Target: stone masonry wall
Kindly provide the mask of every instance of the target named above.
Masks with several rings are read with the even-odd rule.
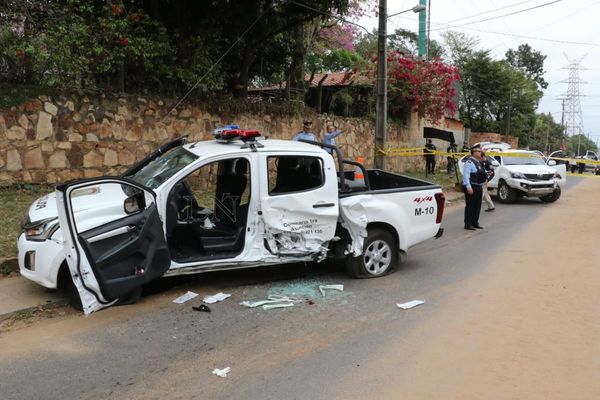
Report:
[[[212,129],[224,124],[235,123],[247,129],[260,129],[266,137],[289,139],[302,128],[302,120],[307,116],[294,116],[270,114],[246,114],[223,116],[207,113],[198,106],[184,105],[165,118],[170,108],[163,100],[135,97],[119,97],[108,95],[71,94],[54,98],[42,95],[26,103],[0,112],[0,186],[15,182],[56,183],[74,179],[119,174],[162,144],[176,137],[188,134],[191,141],[212,139]],[[331,120],[344,134],[335,139],[345,157],[353,159],[364,156],[367,166],[373,166],[374,142],[374,122],[355,118],[344,118],[312,114],[314,132],[322,136],[327,121]],[[423,145],[422,126],[415,117],[407,127],[390,126],[388,145],[394,147]],[[401,158],[388,158],[387,168],[394,171],[421,168],[422,157]]]

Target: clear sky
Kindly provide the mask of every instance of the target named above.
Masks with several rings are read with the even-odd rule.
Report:
[[[565,54],[574,59],[583,58],[581,66],[588,69],[579,70],[580,80],[588,83],[580,84],[581,102],[584,129],[591,139],[600,141],[600,0],[560,0],[552,4],[544,5],[554,0],[431,0],[431,38],[441,41],[440,33],[447,29],[463,32],[479,39],[479,49],[490,49],[492,56],[497,59],[502,59],[509,48],[517,49],[520,44],[527,43],[534,49],[547,56],[544,67],[546,72],[544,78],[549,84],[539,105],[538,112],[551,113],[558,123],[561,119],[561,99],[567,92],[567,80],[569,76],[568,61]],[[418,15],[409,11],[388,20],[388,33],[400,27],[418,32]],[[418,4],[418,0],[388,0],[388,15],[409,9]],[[377,27],[377,17],[362,19],[359,23],[371,29]],[[528,11],[524,10],[534,7],[539,7]]]

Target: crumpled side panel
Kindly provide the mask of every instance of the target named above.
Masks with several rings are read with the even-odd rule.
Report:
[[[362,196],[353,196],[342,200],[340,204],[340,217],[342,225],[349,233],[352,239],[352,243],[348,247],[345,254],[352,254],[356,257],[362,254],[364,240],[367,236],[367,229],[366,229],[368,222],[367,215],[367,211],[361,203]]]

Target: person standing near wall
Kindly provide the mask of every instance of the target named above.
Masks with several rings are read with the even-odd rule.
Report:
[[[481,163],[481,155],[482,151],[480,147],[475,146],[470,149],[471,155],[465,163],[463,173],[463,187],[465,195],[464,229],[469,230],[483,229],[479,222],[482,198],[482,188],[487,179],[487,175]]]
[[[329,122],[328,122],[326,126],[326,131],[324,135],[324,143],[329,145],[336,146],[335,138],[342,134],[341,130],[336,129],[333,123]],[[324,148],[328,153],[332,154],[333,150],[329,148]]]
[[[433,152],[437,150],[436,146],[433,144],[431,139],[428,139],[426,145],[425,143],[424,151],[424,155],[426,163],[426,173],[429,174],[435,174],[435,163],[436,165],[435,155]]]
[[[316,137],[312,131],[312,121],[308,119],[306,119],[303,123],[303,130],[297,133],[292,139],[296,141],[301,140],[306,140],[317,141]]]
[[[491,161],[489,160],[484,152],[481,153],[482,159],[481,163],[483,167],[486,172],[487,178],[486,176],[486,181],[483,185],[482,190],[482,197],[483,201],[487,204],[487,208],[483,211],[488,212],[495,211],[495,206],[492,200],[488,190],[488,184],[493,178],[495,174]]]
[[[451,155],[457,153],[457,146],[455,142],[453,142],[448,146],[447,151],[448,154],[447,159],[447,173],[450,175],[454,174],[456,166],[456,159]]]

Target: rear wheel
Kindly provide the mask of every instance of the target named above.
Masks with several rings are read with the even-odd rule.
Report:
[[[515,201],[517,197],[517,195],[514,189],[510,187],[503,181],[502,180],[499,184],[497,191],[498,198],[501,202],[506,203],[510,203]]]
[[[377,228],[373,228],[368,230],[368,235],[363,244],[363,255],[356,257],[348,255],[346,259],[346,270],[352,277],[359,278],[373,278],[385,275],[389,273],[394,269],[398,262],[398,252],[396,240],[391,233],[385,230]]]
[[[559,199],[561,195],[561,191],[560,186],[557,186],[555,190],[550,194],[540,197],[541,202],[550,203],[554,202]]]

